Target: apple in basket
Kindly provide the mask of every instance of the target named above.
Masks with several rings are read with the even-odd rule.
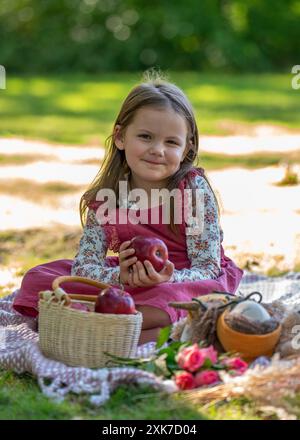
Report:
[[[96,300],[95,309],[96,313],[124,314],[136,314],[135,304],[132,297],[128,292],[112,287],[107,287],[100,292]]]
[[[79,303],[71,303],[71,308],[81,311],[86,312],[90,312],[90,311],[89,307],[85,304],[81,303],[77,302]]]
[[[145,259],[146,260],[150,261],[156,271],[159,272],[163,269],[168,259],[168,250],[166,244],[162,240],[155,237],[151,237],[135,236],[131,241],[131,245],[135,250],[135,255],[140,262],[144,263]]]

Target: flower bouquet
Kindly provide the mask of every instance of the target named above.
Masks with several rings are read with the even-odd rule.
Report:
[[[230,375],[235,376],[243,374],[248,369],[248,364],[239,357],[229,354],[221,354],[220,356],[213,346],[205,347],[199,345],[201,344],[176,341],[168,343],[171,327],[165,327],[160,333],[156,345],[156,351],[150,358],[123,358],[111,355],[106,353],[112,360],[114,364],[136,367],[153,373],[163,378],[173,380],[179,390],[187,390],[207,386],[212,386],[222,382],[220,373],[223,371]]]

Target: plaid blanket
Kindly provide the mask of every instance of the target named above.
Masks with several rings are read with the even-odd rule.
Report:
[[[62,363],[44,357],[39,348],[38,341],[38,335],[36,331],[36,320],[32,318],[27,318],[14,311],[12,307],[13,300],[18,290],[0,300],[0,368],[5,369],[10,369],[18,373],[29,372],[35,376],[43,393],[47,396],[61,401],[68,393],[89,393],[91,403],[97,406],[103,404],[109,399],[111,392],[120,385],[133,383],[142,384],[148,384],[158,389],[168,392],[176,392],[176,385],[171,381],[162,379],[151,373],[134,368],[123,367],[119,368],[113,368],[91,369],[79,367],[70,367]],[[290,273],[282,277],[273,278],[246,272],[243,277],[238,290],[238,294],[244,296],[254,291],[262,293],[264,302],[271,302],[275,300],[280,300],[290,306],[300,303],[300,273]],[[155,352],[155,343],[149,343],[139,347],[135,356],[139,357],[147,357]]]

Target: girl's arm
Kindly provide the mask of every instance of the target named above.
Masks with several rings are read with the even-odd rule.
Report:
[[[107,246],[103,229],[98,223],[96,219],[95,212],[90,208],[87,215],[87,221],[83,231],[83,234],[80,240],[79,249],[74,259],[71,271],[71,276],[79,276],[86,277],[109,284],[118,285],[120,284],[119,278],[120,272],[120,266],[112,267],[106,266],[106,258]]]
[[[206,181],[203,177],[199,175],[195,177],[196,188],[204,190],[204,225],[202,234],[196,235],[186,235],[187,249],[188,256],[191,262],[191,268],[179,270],[175,269],[171,281],[178,282],[203,280],[208,279],[215,279],[219,277],[221,269],[221,231],[218,219],[218,209],[213,194]]]

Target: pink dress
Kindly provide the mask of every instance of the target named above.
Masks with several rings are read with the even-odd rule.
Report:
[[[218,278],[179,282],[166,282],[148,287],[131,287],[125,284],[125,290],[132,295],[136,305],[146,305],[161,309],[168,313],[172,323],[185,316],[187,311],[172,308],[167,304],[172,301],[189,301],[194,297],[214,291],[218,291],[234,293],[238,286],[242,277],[243,271],[237,267],[233,261],[224,255],[224,251],[221,244],[221,251],[220,272]],[[169,226],[161,221],[157,224],[133,224],[129,222],[121,225],[118,220],[121,211],[121,207],[117,212],[117,225],[104,225],[105,235],[110,242],[110,248],[115,249],[123,242],[129,240],[138,235],[146,237],[158,237],[166,243],[169,253],[169,260],[173,262],[176,270],[191,268],[191,262],[188,257],[184,221],[179,225],[181,233],[176,236],[176,240],[170,236]],[[15,300],[14,305],[15,310],[25,315],[37,316],[38,291],[51,289],[52,282],[56,277],[64,275],[71,275],[73,260],[64,259],[54,261],[34,267],[27,272],[23,278],[19,293]],[[74,293],[97,294],[100,290],[94,287],[72,282],[61,285],[66,292]],[[105,257],[106,266],[115,267],[119,265],[118,257]],[[158,209],[160,221],[162,217],[162,205],[151,209]]]

